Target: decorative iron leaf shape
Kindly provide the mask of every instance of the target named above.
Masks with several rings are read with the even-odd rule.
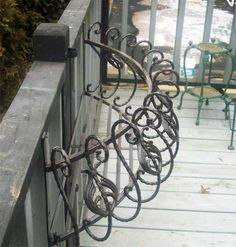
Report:
[[[165,134],[169,140],[165,139],[165,142],[168,142],[168,146],[166,148],[162,149],[162,152],[173,146],[175,143],[176,145],[173,151],[174,155],[174,158],[177,154],[179,145],[179,125],[178,120],[173,110],[173,105],[172,101],[169,97],[169,96],[163,93],[159,92],[155,92],[150,94],[145,97],[143,104],[144,105],[150,108],[155,109],[161,114],[162,124],[162,131],[160,128],[159,130],[156,137],[160,135],[164,138]]]
[[[126,130],[128,131],[125,134],[125,138],[128,143],[132,145],[136,145],[139,146],[141,141],[140,138],[141,138],[139,130],[136,125],[126,120],[122,119],[116,121],[113,125],[111,129],[111,138],[114,148],[116,151],[118,157],[125,168],[132,182],[131,184],[126,186],[123,190],[122,196],[123,198],[125,197],[132,201],[137,202],[136,208],[134,214],[129,217],[123,218],[125,217],[118,216],[117,214],[113,213],[113,217],[120,221],[121,221],[125,222],[130,221],[137,217],[138,214],[141,208],[141,192],[135,175],[129,166],[117,142],[118,141],[116,137],[117,135],[117,131],[118,133],[122,124],[122,126],[123,131]],[[136,197],[138,199],[134,199],[131,195],[130,197],[130,193],[133,189],[134,188],[135,189]],[[132,134],[129,132],[132,131]]]
[[[153,145],[154,144],[150,141],[147,142],[143,140],[140,147],[138,151],[138,159],[140,164],[142,168],[137,171],[137,177],[142,184],[148,185],[155,186],[155,188],[152,193],[148,197],[144,199],[143,197],[142,202],[143,203],[147,202],[153,199],[157,194],[159,190],[161,181],[160,175],[162,168],[162,158],[161,153],[157,147]],[[148,179],[143,177],[146,173],[153,176],[148,176],[149,180]]]
[[[84,198],[85,202],[87,206],[90,210],[92,212],[103,217],[105,217],[112,214],[113,210],[117,203],[118,192],[117,188],[113,182],[106,178],[100,175],[98,172],[89,170],[82,171],[88,175],[88,179],[85,191]],[[96,193],[100,193],[97,196]]]
[[[150,141],[142,141],[140,150],[138,150],[138,159],[143,170],[145,172],[152,175],[156,175],[160,173],[162,169],[162,158],[161,153],[157,147]]]
[[[179,144],[178,140],[179,140],[178,130],[177,128],[178,126],[175,122],[174,114],[172,108],[172,102],[168,95],[164,94],[160,92],[156,92],[150,94],[145,97],[144,101],[143,106],[134,111],[132,118],[132,122],[136,125],[141,128],[140,131],[143,142],[141,143],[150,143],[150,140],[153,146],[158,145],[158,151],[160,152],[161,156],[165,155],[165,160],[162,164],[162,167],[169,165],[168,171],[161,180],[164,181],[169,177],[173,169],[174,162],[174,158],[178,152]],[[150,167],[145,163],[145,159],[140,159],[140,160],[144,170],[147,169],[150,173]],[[147,154],[151,157],[150,150],[145,150]],[[145,145],[142,146],[145,147]]]
[[[97,170],[100,165],[108,161],[109,155],[106,145],[95,136],[91,135],[86,138],[85,144],[85,156],[89,169],[84,171],[88,176],[88,180],[85,191],[84,198],[86,204],[91,211],[95,214],[105,217],[112,214],[112,212],[117,203],[118,191],[116,185],[111,181],[107,178],[103,177]],[[97,146],[95,153],[90,154],[89,150],[93,146]]]

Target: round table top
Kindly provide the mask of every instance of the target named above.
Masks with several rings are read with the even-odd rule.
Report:
[[[227,48],[226,48],[222,45],[221,44],[209,43],[201,43],[197,45],[196,46],[196,47],[203,51],[206,51],[210,53],[219,53],[228,52]]]

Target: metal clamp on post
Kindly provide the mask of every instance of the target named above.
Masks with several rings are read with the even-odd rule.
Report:
[[[68,48],[67,55],[68,58],[74,58],[78,56],[78,53],[76,48]]]

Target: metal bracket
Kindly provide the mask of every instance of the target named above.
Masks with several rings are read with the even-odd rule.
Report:
[[[68,48],[67,57],[70,58],[74,58],[78,56],[78,53],[76,48]]]

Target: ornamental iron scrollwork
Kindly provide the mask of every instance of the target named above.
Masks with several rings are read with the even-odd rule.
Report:
[[[179,122],[174,112],[172,99],[179,94],[179,75],[175,70],[172,62],[164,58],[164,53],[154,48],[149,41],[137,41],[136,36],[129,34],[123,37],[117,28],[108,28],[104,38],[106,44],[102,44],[92,41],[92,35],[101,35],[101,24],[97,21],[89,29],[84,43],[90,47],[103,63],[105,61],[117,70],[118,80],[114,81],[109,89],[104,89],[102,82],[87,84],[81,97],[90,98],[115,112],[120,117],[111,123],[108,136],[101,138],[96,133],[85,136],[79,149],[67,153],[60,147],[53,148],[51,152],[51,163],[47,168],[47,172],[52,172],[59,191],[59,196],[64,203],[66,219],[66,229],[64,233],[54,234],[50,241],[51,246],[72,238],[74,246],[80,246],[80,232],[86,231],[90,237],[97,241],[104,241],[110,236],[114,219],[123,222],[131,221],[137,217],[141,209],[141,205],[154,199],[157,195],[161,185],[171,174],[174,166],[174,160],[179,150]],[[127,68],[131,71],[134,81],[133,85],[126,99],[118,94],[120,87],[122,70]],[[137,81],[139,77],[148,85],[148,92],[136,107],[128,105],[133,98],[137,89]],[[74,199],[76,189],[81,189],[79,197],[83,196],[80,209],[84,217],[78,217],[76,209],[79,202]],[[99,235],[92,227],[102,219],[106,221],[104,233]],[[133,211],[130,215],[124,214],[120,211],[124,202],[132,205]],[[130,49],[130,56],[120,51],[123,45]],[[114,167],[114,158],[117,162],[115,172],[108,173],[107,169]],[[169,86],[174,88],[172,95],[161,86]],[[151,64],[147,71],[143,68],[148,63],[150,54],[152,55]],[[152,186],[149,194],[144,193],[142,188]],[[137,62],[133,58],[138,50],[141,55]],[[74,186],[74,181],[81,180],[82,184]],[[123,181],[123,176],[127,177],[127,181]],[[113,48],[117,44],[117,49]],[[71,143],[73,143],[73,133]]]

